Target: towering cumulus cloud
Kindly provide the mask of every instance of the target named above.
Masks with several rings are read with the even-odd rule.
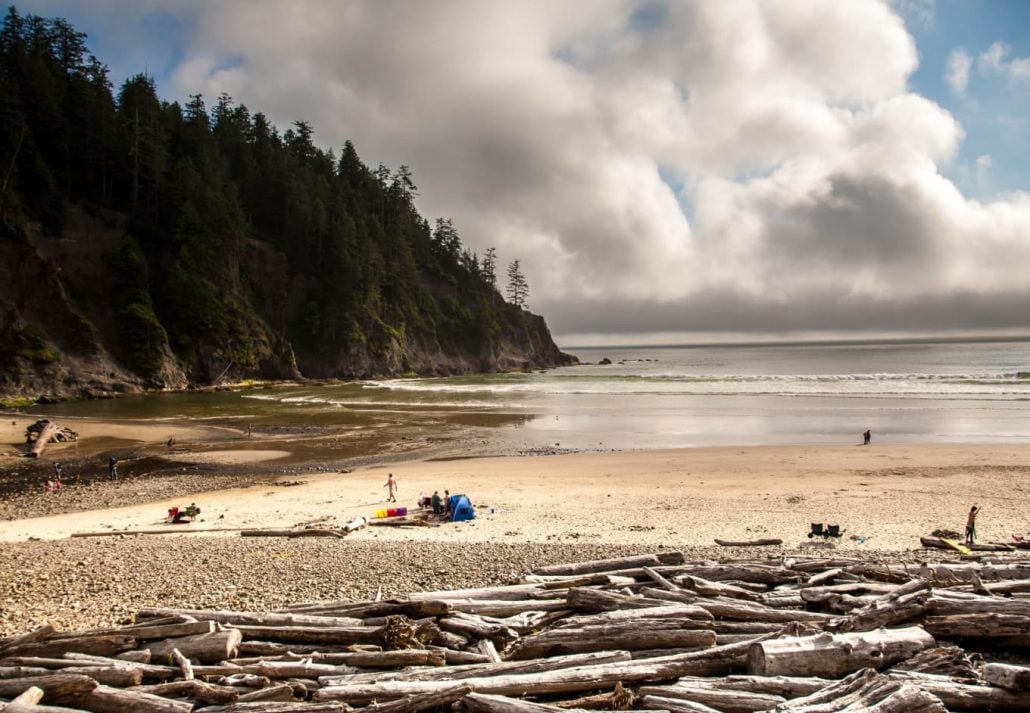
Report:
[[[478,0],[254,3],[246,0],[196,4],[195,34],[174,77],[180,92],[225,93],[271,115],[282,127],[294,119],[311,120],[321,141],[332,146],[352,138],[363,155],[392,166],[408,164],[421,186],[420,207],[428,216],[451,216],[466,242],[480,251],[495,245],[502,263],[518,257],[530,283],[532,309],[546,315],[556,332],[709,330],[998,328],[1025,325],[1030,257],[1030,196],[1020,192],[986,204],[968,199],[942,174],[963,140],[963,129],[946,110],[908,88],[918,60],[914,41],[889,4],[872,0],[635,2],[613,0],[498,2]]]

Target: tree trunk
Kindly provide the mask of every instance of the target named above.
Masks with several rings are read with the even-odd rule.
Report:
[[[505,657],[510,660],[522,660],[540,658],[556,654],[569,654],[624,649],[629,651],[651,649],[701,647],[710,647],[716,644],[716,635],[711,629],[697,628],[703,625],[693,620],[665,619],[631,619],[572,628],[564,627],[547,630],[522,639],[513,645]]]
[[[345,627],[362,626],[363,620],[352,617],[336,617],[274,612],[248,612],[221,610],[172,609],[162,608],[144,608],[137,613],[137,619],[143,619],[176,615],[185,615],[206,622],[218,622],[222,624],[279,627],[307,626],[318,627]]]
[[[173,651],[177,649],[184,656],[202,663],[210,663],[230,659],[236,656],[239,645],[242,639],[242,631],[235,629],[228,629],[223,631],[161,640],[145,646],[151,653],[153,660],[172,662]]]
[[[754,675],[802,675],[835,678],[868,667],[880,669],[903,660],[935,644],[934,638],[919,626],[901,629],[833,635],[828,633],[805,637],[766,640],[752,645],[748,653],[748,671]]]
[[[56,422],[50,421],[43,429],[38,436],[29,454],[29,457],[36,458],[41,457],[45,448],[49,445],[50,439],[55,436],[59,428]]]
[[[1030,668],[999,663],[988,663],[983,666],[983,679],[990,684],[1014,691],[1030,691]]]
[[[684,560],[682,553],[663,553],[661,554],[643,555],[627,557],[548,566],[534,569],[531,574],[538,575],[578,575],[590,573],[608,572],[637,567],[669,565],[682,564]]]
[[[724,690],[704,685],[679,683],[669,686],[641,686],[639,693],[644,696],[652,695],[666,698],[686,700],[708,706],[727,713],[748,713],[770,709],[787,701],[784,697],[779,695],[738,690]]]
[[[186,697],[193,698],[199,703],[207,705],[220,705],[234,702],[238,699],[240,694],[235,688],[217,685],[197,680],[189,680],[134,687],[133,691],[165,697]]]

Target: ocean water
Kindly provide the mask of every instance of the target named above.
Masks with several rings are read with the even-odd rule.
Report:
[[[44,407],[47,413],[126,418],[155,418],[367,428],[389,424],[445,422],[483,428],[484,436],[508,447],[595,450],[731,445],[860,443],[863,430],[871,429],[874,442],[985,442],[1030,443],[1030,342],[997,342],[788,344],[679,347],[564,348],[585,363],[579,366],[530,373],[356,382],[329,386],[293,386],[204,394],[175,394]]]

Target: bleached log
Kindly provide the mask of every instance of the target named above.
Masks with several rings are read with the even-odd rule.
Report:
[[[756,594],[748,590],[720,582],[711,581],[698,576],[686,575],[680,579],[683,586],[705,597],[724,597],[754,601],[758,598]]]
[[[505,655],[508,660],[525,660],[560,654],[595,652],[613,649],[624,649],[629,650],[702,647],[710,647],[716,645],[716,634],[709,629],[695,628],[684,628],[682,620],[670,619],[632,619],[575,628],[560,628],[547,630],[524,638],[516,642]]]
[[[988,663],[983,666],[983,680],[990,684],[1014,691],[1030,691],[1030,668],[1000,663]]]
[[[641,704],[645,709],[664,710],[674,713],[723,713],[721,711],[706,705],[692,701],[683,699],[667,698],[662,696],[649,695],[641,697]]]
[[[665,565],[681,565],[684,561],[683,553],[678,552],[664,553],[617,558],[547,566],[534,569],[531,574],[540,575],[577,575],[590,573],[618,571],[629,568],[654,567]]]
[[[189,680],[187,681],[177,681],[136,687],[131,690],[163,697],[187,697],[195,699],[198,703],[208,705],[224,705],[238,700],[240,694],[236,688],[218,685],[197,680]]]
[[[834,678],[868,667],[880,669],[907,658],[935,644],[935,639],[919,626],[902,629],[836,634],[826,632],[814,636],[766,640],[752,645],[748,653],[748,672],[754,675],[807,675]]]
[[[94,636],[73,636],[57,639],[50,639],[11,646],[3,651],[3,657],[55,657],[70,652],[88,653],[103,656],[111,656],[129,650],[137,648],[138,641],[132,636],[120,634]]]
[[[570,588],[564,602],[567,607],[578,611],[598,613],[605,611],[622,610],[634,608],[647,608],[665,605],[663,601],[641,596],[632,596],[620,593],[582,587]]]
[[[777,585],[787,583],[798,583],[804,577],[797,572],[783,567],[760,564],[720,563],[711,563],[704,565],[683,567],[680,575],[673,578],[676,582],[688,577],[698,577],[712,582],[732,580],[768,585]]]
[[[454,612],[436,621],[440,629],[453,633],[474,638],[488,638],[503,645],[510,641],[519,638],[517,632],[505,626],[494,624],[479,616],[460,612]]]
[[[947,638],[953,637],[990,638],[1021,636],[1030,635],[1030,617],[1016,614],[996,613],[973,613],[969,614],[957,614],[942,616],[926,616],[923,626],[935,636]]]
[[[37,458],[41,457],[45,449],[56,435],[59,429],[57,422],[49,421],[39,433],[28,456],[33,458]]]
[[[40,702],[44,697],[45,693],[42,689],[36,686],[32,686],[12,700],[11,703],[18,704],[22,704],[28,706],[34,706]]]
[[[906,683],[913,683],[940,699],[946,708],[950,710],[977,711],[1030,711],[1030,692],[1022,691],[1011,691],[1001,687],[966,684],[952,680],[946,677],[929,674],[893,671],[887,674],[890,679]]]
[[[468,713],[565,713],[565,709],[554,705],[543,704],[512,697],[489,694],[482,694],[471,692],[460,699],[456,706],[458,710]]]
[[[641,626],[647,626],[650,622],[658,620],[674,620],[685,628],[706,628],[712,625],[714,618],[710,612],[701,606],[688,604],[670,604],[666,603],[662,606],[645,608],[617,610],[593,614],[572,616],[564,619],[554,628],[559,629],[571,629],[594,626],[613,625],[632,621],[641,622]]]
[[[724,675],[743,668],[750,642],[673,656],[635,661],[596,665],[519,675],[505,675],[463,679],[476,692],[503,695],[520,695],[531,690],[535,696],[590,690],[612,686],[620,681],[625,685],[631,682],[669,680],[688,675]],[[353,705],[364,705],[373,700],[398,698],[408,695],[422,695],[436,691],[447,682],[427,681],[387,681],[369,684],[348,684],[344,679],[333,682],[321,681],[325,686],[313,694],[313,701],[341,700]]]
[[[727,599],[700,599],[695,603],[717,617],[734,620],[787,623],[792,622],[821,623],[829,621],[834,617],[827,614],[797,610],[787,610],[765,607],[753,602],[745,602],[741,600]]]
[[[177,650],[184,656],[202,663],[216,662],[235,657],[243,634],[238,629],[227,629],[210,633],[167,639],[147,644],[143,647],[150,651],[153,660],[173,663],[173,651]]]
[[[319,678],[322,685],[336,685],[350,683],[370,683],[378,681],[393,680],[427,681],[460,680],[505,675],[521,675],[586,666],[626,662],[631,660],[630,653],[625,651],[604,651],[604,652],[551,657],[524,661],[503,661],[499,663],[470,664],[438,668],[408,669],[407,670],[360,673],[343,678],[325,677]]]
[[[48,639],[57,634],[56,628],[49,624],[47,624],[24,634],[0,639],[0,656],[9,656],[8,651],[24,644],[35,643]]]
[[[129,635],[139,640],[148,640],[177,637],[210,632],[215,630],[214,620],[198,621],[196,618],[184,615],[179,615],[147,620],[143,622],[124,626],[107,627],[67,633],[57,633],[51,638],[58,640],[73,637],[88,636]]]
[[[833,680],[806,676],[771,676],[731,675],[718,678],[681,677],[677,683],[693,685],[702,685],[727,690],[771,694],[791,699],[810,695],[833,683]]]
[[[659,696],[665,698],[686,700],[706,705],[726,713],[748,713],[770,709],[786,701],[784,697],[779,695],[738,690],[725,690],[696,683],[677,683],[669,686],[641,686],[638,692],[643,696]]]
[[[332,617],[273,612],[250,612],[223,610],[210,610],[159,608],[143,608],[137,614],[138,620],[173,615],[184,615],[198,620],[197,631],[188,631],[184,630],[180,633],[170,633],[163,636],[153,636],[151,631],[145,631],[144,635],[133,634],[141,639],[156,638],[166,638],[204,632],[214,630],[202,628],[212,622],[230,625],[271,626],[285,627],[302,626],[348,627],[363,625],[362,619],[351,617]]]
[[[273,641],[320,644],[367,644],[374,643],[381,644],[383,640],[383,627],[329,627],[307,626],[271,626],[233,625],[232,630],[245,637]],[[221,658],[234,658],[234,654]]]
[[[195,713],[347,713],[352,709],[348,706],[338,702],[330,702],[318,704],[314,704],[307,702],[256,702],[242,703],[239,702],[222,706],[212,706],[196,709]]]
[[[918,579],[909,583],[863,607],[852,610],[849,614],[829,622],[824,627],[831,631],[868,631],[882,627],[899,624],[911,620],[924,612],[929,594],[930,584],[925,580]]]
[[[276,684],[244,694],[239,696],[239,702],[243,703],[260,702],[290,702],[295,701],[294,690],[293,686],[285,683]]]

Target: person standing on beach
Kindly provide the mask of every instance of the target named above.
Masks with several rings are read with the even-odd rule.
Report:
[[[117,468],[118,460],[115,456],[111,456],[109,460],[109,480],[117,480],[118,475]]]
[[[974,545],[976,532],[975,525],[976,518],[980,510],[975,503],[968,514],[965,532],[966,545]]]
[[[863,445],[869,445],[871,441],[871,430],[867,430],[863,434]]]
[[[396,502],[395,492],[397,488],[397,482],[391,472],[388,476],[388,480],[383,486],[388,488],[388,501]]]

